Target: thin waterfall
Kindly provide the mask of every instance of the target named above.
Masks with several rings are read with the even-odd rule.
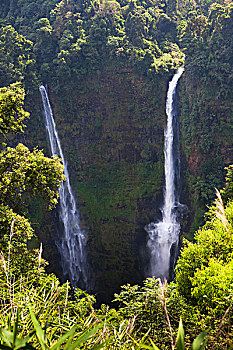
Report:
[[[167,124],[164,135],[165,136],[164,147],[165,162],[164,166],[165,170],[165,178],[164,201],[162,212],[162,221],[155,223],[151,223],[144,228],[147,230],[149,236],[147,244],[150,252],[150,262],[149,275],[152,276],[169,279],[171,275],[170,270],[172,266],[171,251],[173,251],[173,255],[178,249],[180,227],[180,223],[177,221],[176,208],[179,204],[179,200],[177,197],[175,186],[175,178],[174,153],[174,147],[173,143],[174,139],[174,119],[175,115],[174,104],[174,100],[177,84],[184,70],[183,68],[179,68],[170,82],[167,94],[166,108],[167,120]]]
[[[59,190],[59,216],[64,228],[64,232],[61,233],[59,238],[56,242],[62,261],[63,274],[68,277],[73,288],[78,286],[84,288],[88,288],[87,273],[87,261],[85,251],[86,238],[84,233],[80,228],[79,214],[77,209],[75,200],[72,191],[69,179],[69,175],[66,162],[65,161],[58,134],[47,92],[43,84],[39,89],[42,99],[46,131],[48,136],[52,155],[58,155],[62,160],[64,167],[64,173],[66,177],[66,181],[62,183],[61,187]]]

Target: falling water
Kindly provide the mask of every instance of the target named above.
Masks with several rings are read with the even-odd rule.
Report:
[[[64,275],[68,275],[73,288],[77,287],[77,285],[83,288],[87,288],[87,263],[85,251],[84,252],[86,238],[84,232],[80,229],[79,220],[79,215],[74,197],[72,191],[69,179],[69,174],[62,150],[55,123],[47,92],[44,86],[40,86],[39,90],[42,98],[46,129],[48,136],[52,155],[58,155],[62,160],[64,167],[64,172],[66,177],[66,181],[62,183],[61,187],[59,190],[59,197],[60,201],[59,212],[60,219],[64,227],[64,233],[61,234],[56,244],[62,258],[62,266]]]
[[[177,219],[175,208],[179,205],[177,197],[176,199],[175,186],[175,173],[173,144],[174,136],[174,98],[177,84],[184,70],[183,68],[179,68],[169,84],[167,95],[166,107],[167,121],[167,126],[165,132],[164,150],[165,160],[165,179],[164,202],[162,210],[162,221],[155,223],[151,223],[145,228],[149,235],[148,243],[147,243],[151,254],[150,259],[150,276],[165,278],[169,279],[170,275],[171,257],[171,250],[177,250],[179,238],[180,225]]]

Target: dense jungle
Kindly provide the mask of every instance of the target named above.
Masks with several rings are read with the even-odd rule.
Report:
[[[233,37],[233,3],[229,0],[73,0],[0,0],[0,6],[0,281],[0,349],[189,349],[233,349],[232,307],[233,299]],[[164,190],[164,130],[166,126],[166,100],[169,83],[179,67],[185,67],[178,83],[174,102],[176,113],[175,150],[173,151],[180,176],[175,185],[183,208],[178,213],[180,225],[179,249],[176,266],[168,281],[151,276],[148,272],[150,257],[146,225],[161,220]],[[85,249],[88,260],[88,283],[85,288],[80,284],[73,286],[64,270],[61,251],[56,244],[62,227],[59,218],[62,183],[68,181],[64,173],[67,165],[69,180],[77,205],[81,229],[85,234]],[[43,105],[39,89],[42,84],[46,87],[64,155],[52,156],[46,131]]]

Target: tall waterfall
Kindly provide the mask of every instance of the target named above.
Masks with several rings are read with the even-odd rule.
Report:
[[[164,135],[165,135],[164,147],[165,163],[164,167],[165,169],[165,179],[164,202],[162,210],[162,221],[155,223],[151,223],[145,228],[149,235],[148,244],[151,256],[150,257],[150,270],[149,274],[152,276],[169,279],[170,275],[170,268],[172,264],[171,255],[171,251],[175,252],[178,247],[180,225],[177,219],[175,208],[179,205],[175,187],[175,177],[174,154],[174,118],[175,114],[174,107],[174,98],[177,84],[184,70],[183,68],[179,68],[173,77],[169,85],[166,104],[167,124]]]
[[[74,197],[72,191],[69,179],[69,175],[57,131],[47,92],[44,86],[40,86],[39,90],[42,98],[46,129],[48,136],[52,155],[58,155],[62,160],[64,167],[64,173],[66,177],[66,181],[64,182],[59,190],[59,215],[64,227],[64,232],[60,235],[59,240],[55,241],[62,259],[62,266],[64,275],[68,275],[71,284],[74,289],[78,285],[83,288],[87,288],[87,261],[85,251],[85,242],[86,240],[84,232],[80,229],[79,220],[79,215]]]

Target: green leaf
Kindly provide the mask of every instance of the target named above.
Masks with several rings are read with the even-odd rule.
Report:
[[[177,336],[177,338],[175,350],[185,350],[184,335],[184,331],[181,317],[180,319],[179,326]]]
[[[103,346],[107,343],[105,342],[102,343],[97,345],[91,348],[91,350],[96,350],[103,349]]]
[[[13,333],[5,329],[1,328],[0,331],[1,333],[2,331],[3,337],[0,333],[0,335],[5,342],[6,340],[7,345],[11,346],[13,342]]]
[[[159,350],[159,349],[150,338],[150,341],[152,345],[154,350]]]
[[[97,345],[96,345],[89,350],[97,350],[102,349],[104,345],[105,345],[113,339],[110,338],[108,339],[102,343]]]
[[[75,325],[66,333],[61,337],[59,339],[56,344],[52,346],[51,350],[59,349],[60,345],[69,337],[70,338],[69,340],[71,341],[73,337],[75,331],[77,327],[77,324]],[[66,350],[67,348],[67,343],[65,348]],[[70,342],[69,343],[70,345]]]
[[[29,344],[27,344],[28,340],[32,337],[30,336],[26,337],[28,338],[21,338],[21,340],[18,336],[16,339],[14,350],[17,350],[23,348],[24,350],[26,346],[27,348],[28,349],[32,349],[32,346]]]
[[[71,346],[70,344],[69,350],[76,350],[77,346],[81,345],[83,343],[91,337],[98,329],[102,328],[104,323],[101,323],[101,324],[95,327],[90,331],[85,333],[78,338]]]
[[[195,339],[192,344],[192,350],[202,350],[204,349],[207,342],[207,339],[203,344],[203,342],[205,338],[208,333],[208,330],[207,330],[205,331],[204,331],[198,335]]]
[[[0,336],[7,345],[6,348],[17,350],[22,348],[26,349],[33,349],[33,347],[29,344],[27,344],[27,343],[33,335],[36,332],[31,333],[30,335],[25,338],[20,338],[16,336],[14,340],[14,334],[11,332],[5,329],[1,328],[0,331]],[[13,345],[13,340],[16,343],[14,344]],[[16,328],[15,326],[14,324],[14,328]],[[26,347],[27,345],[27,348]]]
[[[47,350],[48,348],[45,341],[44,333],[39,323],[36,318],[31,306],[32,305],[29,305],[29,309],[31,317],[34,327],[36,331],[37,336],[43,350]]]
[[[16,321],[14,322],[13,331],[13,341],[12,343],[14,349],[16,341],[16,340],[18,329],[18,325],[19,313],[17,308]]]
[[[69,338],[65,346],[64,350],[69,350],[70,345],[73,339],[73,333]]]
[[[141,344],[137,344],[140,346],[139,349],[142,348],[142,349],[155,350],[161,350],[159,348],[155,346],[154,348],[154,346],[152,347],[147,345]]]
[[[7,321],[8,329],[11,330],[11,325],[12,311],[10,311],[9,315],[7,317]]]

